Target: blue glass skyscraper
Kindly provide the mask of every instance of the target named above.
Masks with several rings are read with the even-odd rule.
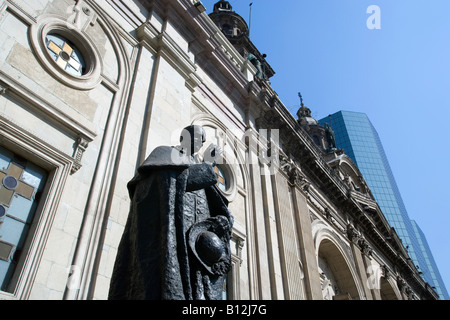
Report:
[[[431,285],[435,287],[441,299],[450,299],[424,235],[420,230],[415,222],[411,221],[405,207],[378,134],[366,114],[357,112],[340,111],[318,121],[322,125],[328,123],[334,131],[337,147],[343,149],[348,156],[354,161],[363,175],[387,220],[396,231],[402,241],[414,263],[422,273],[423,278]]]
[[[411,220],[412,225],[422,253],[424,259],[421,263],[421,266],[425,265],[427,269],[421,270],[424,274],[424,278],[434,287],[435,285],[436,291],[439,295],[441,299],[449,300],[449,296],[445,286],[439,273],[438,268],[435,261],[425,236],[423,232],[415,221]],[[432,281],[428,281],[429,278]]]

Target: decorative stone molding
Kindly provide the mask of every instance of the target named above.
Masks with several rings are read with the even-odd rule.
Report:
[[[244,248],[245,240],[241,238],[238,238],[236,241],[236,248],[237,256],[238,256],[240,261],[240,265],[242,265],[243,260],[242,259],[242,249]]]
[[[7,88],[0,84],[0,96],[6,94]]]
[[[397,277],[397,285],[401,292],[406,286],[406,282],[402,277],[398,276]]]
[[[40,16],[36,23],[31,25],[29,29],[29,38],[33,50],[40,62],[53,77],[66,85],[79,90],[89,90],[95,87],[101,82],[102,64],[101,56],[96,47],[84,30],[88,26],[90,25],[96,15],[90,13],[93,11],[86,7],[78,8],[78,3],[74,8],[74,18],[63,20],[61,17],[53,15]],[[46,37],[49,34],[56,34],[65,38],[74,44],[81,53],[85,62],[86,69],[83,75],[79,76],[75,76],[64,71],[50,55],[47,50]],[[89,16],[85,13],[88,12]]]
[[[357,243],[361,250],[365,255],[369,257],[372,256],[373,251],[371,247],[368,242],[364,238],[360,238]]]
[[[193,0],[192,2],[195,7],[197,8],[200,13],[204,12],[206,11],[206,7],[204,6],[200,0]]]
[[[309,214],[310,212],[310,222],[313,223],[314,221],[319,219],[314,213],[310,211]]]
[[[348,224],[346,230],[346,234],[349,240],[359,247],[361,249],[362,253],[368,256],[368,257],[372,256],[373,251],[369,243],[363,236],[360,232],[357,231],[355,227],[350,224]]]
[[[297,186],[306,193],[308,193],[311,184],[304,174],[302,174],[300,170],[293,160],[284,155],[280,153],[279,157],[280,161],[280,167],[281,171],[287,175],[289,183],[293,186]]]
[[[346,229],[346,233],[349,240],[355,243],[359,240],[360,236],[360,235],[354,227],[350,224],[348,224]]]
[[[186,86],[193,92],[197,86],[201,84],[202,81],[200,77],[196,72],[197,68],[186,52],[184,52],[172,38],[164,31],[160,33],[154,26],[149,23],[144,23],[136,30],[138,41],[154,54],[162,57],[174,68],[175,68],[186,81]]]
[[[385,279],[387,281],[390,279],[391,275],[391,273],[389,269],[386,265],[384,265],[381,267],[382,271],[382,275]]]
[[[334,220],[330,210],[327,208],[326,207],[323,213],[326,219],[330,221],[332,223],[334,223]]]
[[[405,295],[408,300],[413,300],[414,298],[414,293],[413,291],[406,281],[400,276],[398,276],[397,279],[397,283],[398,287],[403,294]]]
[[[79,170],[82,166],[81,162],[83,154],[87,148],[89,142],[85,139],[81,137],[77,139],[77,144],[75,149],[73,159],[74,157],[74,162],[71,169],[71,174],[73,174]]]
[[[23,103],[29,108],[46,119],[50,123],[71,137],[76,141],[73,154],[67,156],[72,156],[72,163],[71,174],[73,174],[81,168],[81,160],[84,152],[88,146],[89,142],[93,141],[96,135],[90,128],[71,118],[60,111],[58,107],[38,96],[20,83],[3,72],[0,72],[0,92],[2,87],[4,89],[4,93]],[[20,127],[20,123],[15,125]],[[15,130],[24,130],[22,128]],[[31,137],[32,133],[28,133]]]
[[[324,210],[321,210],[322,215],[323,215],[330,224],[330,225],[335,227],[341,234],[345,235],[346,231],[346,228],[341,224],[338,220],[336,215],[336,219],[329,208],[325,208]]]
[[[35,284],[34,280],[38,272],[39,268],[46,246],[46,244],[52,229],[52,224],[60,206],[60,200],[65,189],[66,182],[70,173],[70,168],[73,163],[73,159],[59,150],[55,148],[41,139],[34,137],[24,130],[9,122],[0,116],[0,130],[1,144],[7,148],[12,150],[27,159],[39,159],[39,165],[50,169],[53,173],[48,188],[43,195],[46,199],[43,203],[39,210],[39,218],[35,222],[35,230],[27,251],[22,253],[26,258],[20,268],[20,274],[15,285],[14,293],[8,297],[12,299],[28,300],[30,295],[31,290]],[[0,300],[5,297],[5,293],[0,291]]]

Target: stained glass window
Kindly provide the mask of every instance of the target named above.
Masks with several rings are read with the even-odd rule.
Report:
[[[81,52],[68,40],[60,35],[56,34],[48,34],[46,37],[46,44],[47,50],[50,55],[56,62],[59,67],[67,72],[72,75],[77,76],[82,76],[85,72],[86,68],[85,61],[82,56]]]
[[[45,170],[1,147],[0,148],[0,286],[1,290],[6,291],[10,280],[15,270],[32,222],[37,206],[39,196],[44,186],[47,174]]]
[[[218,186],[220,190],[225,191],[227,190],[227,183],[225,175],[223,169],[219,166],[218,165],[214,167],[214,169],[218,178],[217,186]]]
[[[222,300],[228,300],[228,290],[227,279],[225,279],[223,283],[222,290]]]

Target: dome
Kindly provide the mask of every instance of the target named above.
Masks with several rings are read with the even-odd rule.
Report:
[[[210,18],[214,21],[221,31],[227,36],[233,38],[244,36],[248,36],[249,32],[248,26],[244,19],[238,14],[233,11],[231,4],[227,1],[221,0],[215,4],[213,12],[209,14]]]
[[[306,117],[302,118],[302,119],[306,125],[317,125],[319,124],[317,120],[311,117]]]

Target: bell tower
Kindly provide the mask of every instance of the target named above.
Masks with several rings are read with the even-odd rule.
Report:
[[[213,12],[209,15],[213,20],[222,32],[228,37],[232,38],[245,37],[249,37],[249,29],[247,24],[245,20],[239,15],[234,12],[231,5],[228,1],[221,0],[215,4]]]
[[[318,121],[311,116],[311,111],[308,107],[304,105],[303,100],[301,93],[299,93],[300,103],[301,107],[299,109],[297,113],[298,119],[297,121],[300,125],[308,134],[312,138],[314,142],[324,153],[335,152],[340,152],[343,151],[336,148],[334,133],[330,126],[326,123],[324,126],[320,125]]]
[[[248,24],[240,15],[233,11],[233,9],[229,1],[221,0],[214,5],[213,12],[208,15],[240,54],[252,62],[258,70],[257,79],[268,81],[275,73],[274,71],[265,59],[266,55],[260,53],[250,39],[249,28]]]

